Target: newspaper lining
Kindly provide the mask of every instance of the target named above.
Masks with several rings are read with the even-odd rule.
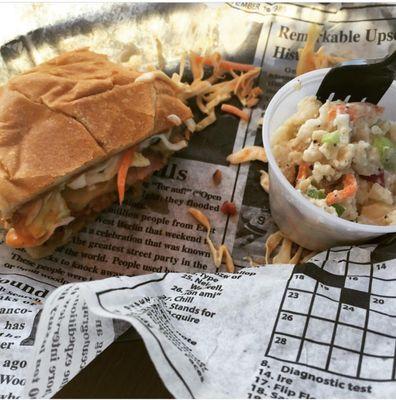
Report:
[[[327,7],[314,5],[235,3],[230,5],[166,5],[171,23],[164,25],[161,5],[114,5],[113,15],[125,15],[107,29],[98,5],[93,6],[94,13],[75,22],[51,26],[40,35],[32,33],[1,48],[1,81],[59,52],[86,45],[118,59],[128,43],[125,31],[137,35],[145,52],[133,48],[129,62],[155,63],[156,54],[142,28],[156,20],[156,33],[169,45],[163,47],[171,69],[180,52],[174,39],[169,37],[173,22],[182,12],[187,27],[192,17],[207,22],[199,28],[205,33],[205,42],[191,41],[194,50],[219,50],[238,61],[263,66],[260,82],[265,94],[247,124],[228,117],[220,118],[216,125],[193,137],[190,147],[179,154],[147,184],[143,200],[137,205],[128,200],[123,207],[114,206],[90,225],[68,245],[44,260],[32,261],[25,253],[0,246],[0,322],[1,326],[0,397],[52,397],[126,328],[112,320],[122,319],[133,325],[142,337],[166,386],[176,397],[392,397],[396,376],[393,301],[395,295],[392,253],[379,262],[373,262],[372,247],[339,248],[319,255],[305,266],[279,266],[247,269],[246,255],[262,263],[265,240],[276,228],[270,217],[267,194],[259,187],[259,170],[266,166],[259,162],[238,166],[226,166],[226,155],[247,145],[261,144],[261,128],[258,123],[268,102],[277,89],[294,76],[297,50],[303,45],[310,21],[325,24],[321,41],[329,52],[348,57],[384,57],[396,40],[394,25],[396,6],[331,5]],[[213,239],[218,243],[225,241],[232,251],[239,274],[216,273],[205,241],[205,232],[185,211],[191,206],[201,209],[214,223]],[[226,217],[218,211],[224,200],[234,201],[239,211],[236,217]],[[211,178],[217,168],[222,171],[222,184],[216,187]],[[91,32],[85,35],[74,29],[77,24],[89,27]],[[238,374],[232,373],[225,365],[238,365]],[[239,20],[240,32],[233,30],[235,17]],[[133,18],[140,12],[144,17],[138,22]],[[58,31],[58,42],[49,39]]]

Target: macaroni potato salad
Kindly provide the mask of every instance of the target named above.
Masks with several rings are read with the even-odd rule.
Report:
[[[340,101],[328,101],[323,104],[312,95],[300,101],[297,112],[293,115],[277,130],[272,141],[272,146],[275,157],[282,171],[291,184],[308,200],[329,213],[351,221],[367,224],[382,225],[396,224],[396,122],[384,120],[382,116],[383,108],[366,102],[348,103]]]

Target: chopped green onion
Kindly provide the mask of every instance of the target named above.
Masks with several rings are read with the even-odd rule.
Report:
[[[340,141],[340,134],[338,131],[334,131],[336,132],[327,133],[322,136],[321,141],[323,144],[327,144],[334,145],[339,143]]]
[[[374,147],[378,150],[380,157],[381,162],[385,169],[393,171],[396,171],[396,144],[392,141],[386,137],[382,136],[378,136],[374,138],[373,143]]]
[[[307,191],[307,195],[312,198],[317,199],[324,199],[326,196],[324,191],[315,189],[317,188],[312,188]]]
[[[336,211],[338,216],[341,217],[345,210],[345,207],[344,207],[339,204],[335,204],[331,206],[334,207]]]

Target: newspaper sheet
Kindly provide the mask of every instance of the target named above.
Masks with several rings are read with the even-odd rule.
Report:
[[[168,72],[174,70],[183,51],[192,50],[202,52],[218,50],[228,58],[263,67],[259,82],[265,94],[246,123],[225,115],[205,131],[194,136],[188,149],[182,151],[146,185],[143,199],[138,203],[127,200],[122,207],[114,206],[81,232],[71,243],[45,259],[33,261],[24,253],[0,245],[0,350],[0,398],[51,397],[126,329],[118,320],[128,321],[140,333],[166,386],[176,397],[300,397],[391,397],[395,387],[396,367],[393,305],[396,294],[393,266],[396,255],[391,241],[378,246],[338,248],[322,253],[305,265],[248,268],[247,256],[263,264],[265,239],[277,229],[270,217],[267,194],[259,186],[259,171],[267,166],[259,162],[238,166],[227,166],[227,155],[248,145],[262,145],[259,121],[269,100],[276,90],[295,75],[298,48],[303,47],[311,22],[324,26],[320,41],[328,52],[345,57],[382,57],[396,44],[396,5],[330,4],[233,3],[226,4],[131,4],[95,5],[54,13],[54,5],[28,5],[14,14],[14,18],[27,19],[30,32],[0,47],[0,79],[3,83],[12,76],[63,51],[88,46],[128,65],[149,65],[159,62],[155,38],[161,39]],[[185,210],[191,206],[202,209],[213,222],[213,240],[229,244],[239,272],[235,276],[216,271],[204,239],[205,233]],[[225,199],[237,204],[238,216],[225,217],[219,210]],[[214,184],[211,177],[218,168],[224,177],[220,186]],[[238,372],[227,366],[238,365]]]

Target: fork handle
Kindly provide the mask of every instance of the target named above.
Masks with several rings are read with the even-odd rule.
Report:
[[[392,54],[385,58],[385,59],[382,63],[383,66],[392,71],[394,75],[394,79],[396,79],[396,52],[395,50]]]

